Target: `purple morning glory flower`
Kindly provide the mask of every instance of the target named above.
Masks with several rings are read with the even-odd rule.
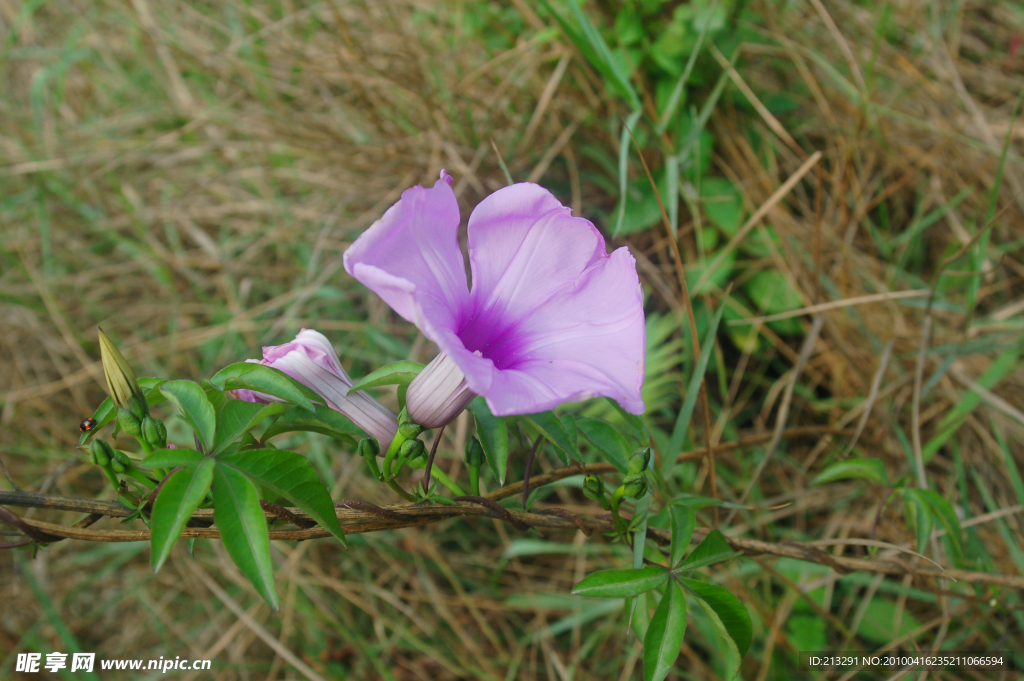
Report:
[[[412,187],[344,253],[345,269],[389,304],[399,315],[416,325],[442,352],[411,384],[406,397],[411,419],[429,428],[448,422],[477,394],[484,396],[493,414],[501,416],[541,412],[565,402],[600,396],[612,397],[630,414],[644,412],[641,390],[644,377],[645,333],[643,298],[633,257],[625,246],[608,255],[603,237],[590,221],[574,216],[550,192],[533,183],[520,183],[498,190],[479,203],[468,220],[468,240],[472,290],[468,285],[464,258],[458,243],[459,208],[445,171],[432,188]]]
[[[313,329],[302,329],[293,341],[277,346],[263,347],[263,360],[250,359],[246,361],[267,365],[282,371],[323,397],[325,405],[343,414],[357,426],[384,446],[391,442],[397,431],[398,425],[395,413],[363,391],[347,394],[354,383],[346,373],[334,348],[326,337]],[[251,402],[266,403],[280,400],[272,395],[241,389],[230,391],[235,398]]]

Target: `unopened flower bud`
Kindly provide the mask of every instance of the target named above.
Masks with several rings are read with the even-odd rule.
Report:
[[[142,421],[142,434],[146,441],[154,448],[164,448],[166,445],[167,431],[165,426],[162,421],[147,414]]]
[[[404,442],[401,446],[399,452],[400,457],[411,461],[420,458],[426,454],[426,449],[424,443],[420,440],[416,439],[412,439]]]
[[[466,443],[465,452],[465,461],[467,466],[471,468],[478,468],[482,467],[486,459],[484,451],[480,442],[475,436],[470,436]]]
[[[148,411],[146,401],[133,371],[123,356],[110,339],[102,330],[98,330],[102,364],[109,394],[117,407],[130,410],[140,420]]]
[[[409,414],[412,420],[429,429],[443,426],[456,418],[476,395],[468,388],[462,371],[455,362],[443,352],[425,366],[410,384],[406,396]]]
[[[358,454],[363,457],[377,457],[380,453],[380,447],[378,441],[374,438],[363,438],[358,444]]]
[[[358,454],[365,460],[374,478],[381,479],[381,472],[377,462],[377,457],[380,452],[380,447],[376,439],[372,438],[365,438],[359,441],[357,449]]]
[[[605,498],[605,484],[602,478],[594,475],[587,475],[584,480],[582,491],[587,498],[596,501],[603,501]]]
[[[630,475],[626,477],[623,483],[624,495],[638,500],[643,498],[646,494],[648,489],[647,481],[645,476],[638,474],[636,475]]]
[[[637,474],[641,473],[647,469],[649,465],[651,454],[651,447],[645,447],[632,454],[629,459],[628,464],[628,470],[629,474]]]
[[[142,420],[126,408],[122,407],[117,407],[117,419],[118,425],[123,432],[137,438],[142,438]]]
[[[423,427],[418,424],[410,422],[400,424],[399,428],[399,432],[405,439],[410,440],[414,439],[423,431]]]
[[[115,449],[111,449],[111,454],[110,465],[113,470],[118,473],[124,473],[130,469],[132,465],[130,460],[124,452]]]
[[[104,467],[109,465],[113,456],[113,451],[110,445],[104,440],[98,438],[93,440],[90,446],[90,460],[95,464]]]

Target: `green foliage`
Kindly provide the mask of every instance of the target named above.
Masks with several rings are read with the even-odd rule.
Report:
[[[182,468],[166,479],[154,505],[151,521],[151,561],[154,572],[158,571],[168,556],[173,545],[182,532],[186,523],[208,494],[213,480],[214,468],[214,460],[208,457],[203,459],[194,467]]]
[[[310,412],[314,411],[312,401],[318,399],[315,394],[279,370],[259,364],[242,362],[230,365],[217,372],[210,380],[211,384],[219,390],[224,391],[239,389],[246,389],[271,395],[292,404],[298,405]]]
[[[204,452],[212,451],[217,425],[217,419],[213,405],[199,385],[191,381],[180,380],[167,382],[161,386],[160,390],[168,400],[175,404],[181,412],[185,420],[192,429]]]
[[[661,681],[668,675],[680,652],[686,628],[686,598],[680,583],[674,579],[668,581],[665,593],[652,616],[644,638],[644,681]]]
[[[242,473],[230,466],[215,466],[213,486],[214,520],[221,533],[222,542],[233,561],[252,583],[256,590],[272,608],[277,609],[278,603],[273,577],[273,571],[266,520],[259,502],[259,495],[253,483]]]
[[[490,411],[483,397],[476,397],[467,408],[473,415],[475,420],[477,433],[481,442],[488,464],[499,484],[504,484],[509,450],[508,433],[505,419],[494,416]]]
[[[617,569],[600,571],[587,576],[573,588],[572,593],[578,596],[613,598],[635,596],[661,585],[669,578],[670,572],[664,568],[654,565],[636,569],[621,570]]]
[[[811,484],[816,485],[847,479],[865,479],[872,480],[882,485],[889,486],[889,479],[883,463],[877,459],[849,459],[831,464],[815,477]]]
[[[576,442],[575,431],[570,435],[563,422],[551,411],[542,413],[526,415],[523,419],[538,432],[554,445],[566,465],[573,459],[580,460],[581,456]]]
[[[402,360],[382,367],[374,371],[355,382],[349,390],[350,393],[369,388],[391,385],[408,385],[423,368],[422,364],[415,362]]]

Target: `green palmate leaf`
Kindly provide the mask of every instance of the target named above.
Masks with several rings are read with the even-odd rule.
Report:
[[[934,527],[934,522],[931,507],[923,490],[915,488],[905,488],[902,492],[907,525],[915,530],[918,552],[923,553],[926,549]]]
[[[261,440],[266,441],[277,435],[288,432],[314,432],[338,439],[351,445],[355,444],[357,439],[363,437],[364,433],[342,414],[323,405],[314,405],[313,414],[301,407],[294,407],[285,412],[278,420],[271,424],[263,434]]]
[[[644,640],[644,681],[662,681],[668,674],[680,653],[686,627],[686,598],[681,586],[675,579],[670,579],[665,594],[651,618]]]
[[[219,390],[247,389],[271,395],[309,411],[313,411],[313,402],[321,399],[312,391],[279,370],[261,364],[244,362],[230,365],[217,372],[209,381]]]
[[[950,502],[932,490],[919,490],[918,493],[922,496],[933,512],[934,516],[946,531],[953,545],[956,555],[962,555],[962,532],[960,522]]]
[[[580,460],[580,454],[575,439],[571,437],[558,417],[552,411],[525,415],[526,419],[548,440],[553,444],[562,456],[564,462],[567,466],[572,459]]]
[[[716,529],[711,531],[704,539],[676,569],[681,570],[691,570],[727,560],[740,554],[739,552],[733,551],[720,531]]]
[[[164,484],[154,504],[151,523],[151,562],[154,572],[159,570],[192,514],[202,502],[210,488],[213,478],[213,458],[204,458],[196,468],[184,468],[171,475]]]
[[[635,570],[629,570],[617,569],[600,571],[587,576],[573,588],[572,594],[580,596],[614,598],[623,598],[637,595],[660,585],[668,579],[670,573],[664,568],[655,565],[651,565]]]
[[[178,406],[188,424],[195,433],[205,452],[211,451],[216,428],[216,418],[214,408],[201,387],[195,382],[184,380],[166,382],[160,387],[160,391],[171,402]]]
[[[475,397],[467,408],[474,416],[478,436],[481,442],[488,464],[500,485],[504,485],[507,467],[508,451],[508,435],[505,420],[492,414],[483,397]]]
[[[257,490],[247,477],[234,468],[224,464],[222,460],[215,460],[213,491],[215,524],[220,531],[223,543],[233,561],[252,583],[257,591],[274,610],[278,610],[278,601],[273,579],[273,570],[266,519],[260,506]]]
[[[622,472],[626,473],[628,469],[628,459],[631,453],[630,446],[626,440],[612,425],[597,419],[583,418],[576,421],[577,427],[584,437],[614,465]]]
[[[682,582],[709,610],[717,615],[717,619],[737,648],[740,657],[745,654],[750,645],[752,628],[750,616],[744,605],[728,589],[717,585],[686,578],[681,578]]]
[[[163,468],[186,467],[196,467],[205,459],[204,455],[194,450],[186,449],[163,449],[155,451],[146,457],[141,463],[144,466],[151,469]]]
[[[388,385],[408,385],[423,368],[423,364],[411,361],[399,361],[380,368],[372,372],[355,383],[349,390],[349,394],[364,389]]]
[[[286,498],[307,513],[314,520],[345,544],[345,536],[337,519],[332,500],[310,463],[302,456],[292,452],[270,449],[254,449],[223,457],[219,461],[225,466],[229,466],[243,473],[267,488]]]
[[[670,461],[675,459],[676,455],[680,452],[685,438],[700,389],[701,384],[713,351],[718,327],[725,309],[724,302],[716,312],[702,342],[700,355],[690,379],[684,401],[675,423],[672,434],[668,451],[668,455],[672,457]]]
[[[225,451],[233,444],[238,441],[242,434],[259,424],[262,420],[270,416],[279,414],[290,408],[285,403],[273,403],[265,405],[234,399],[228,399],[222,406],[219,413],[213,448],[211,455],[216,456]]]
[[[811,481],[812,486],[840,480],[858,478],[869,479],[889,487],[889,479],[883,463],[878,459],[850,459],[843,461],[837,462],[829,466]]]
[[[670,566],[674,567],[678,565],[690,543],[691,538],[696,525],[696,518],[694,512],[689,508],[682,505],[674,504],[670,506],[672,538]]]

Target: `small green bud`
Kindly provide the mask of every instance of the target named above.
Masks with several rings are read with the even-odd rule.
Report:
[[[358,445],[358,454],[363,457],[377,457],[380,452],[380,447],[378,441],[374,438],[363,438]]]
[[[587,475],[584,480],[582,491],[587,498],[596,501],[602,501],[605,497],[605,484],[602,478],[594,475]]]
[[[465,461],[468,467],[478,469],[484,465],[486,459],[484,451],[480,442],[475,436],[470,436],[466,443],[465,452]]]
[[[651,447],[645,447],[632,454],[629,459],[628,464],[628,470],[629,474],[638,474],[644,472],[649,466],[651,454]]]
[[[90,460],[95,464],[104,467],[109,465],[113,456],[113,451],[110,445],[104,440],[98,438],[93,440],[90,446]]]
[[[113,470],[118,473],[124,473],[130,469],[132,465],[130,460],[124,452],[115,449],[111,449],[111,456],[110,465]]]
[[[399,433],[408,440],[414,440],[423,430],[421,425],[410,422],[399,424]]]
[[[366,462],[371,471],[371,475],[379,480],[382,476],[377,461],[377,457],[380,452],[380,447],[376,439],[372,438],[364,438],[358,443],[357,452]]]
[[[625,496],[633,498],[637,500],[641,499],[646,495],[648,488],[646,477],[640,473],[635,475],[629,475],[624,479],[623,486]]]
[[[142,438],[142,422],[140,418],[126,408],[122,407],[118,407],[117,412],[117,421],[120,428],[125,433],[137,438]]]
[[[146,441],[154,448],[161,449],[166,446],[167,431],[165,426],[162,421],[147,414],[142,420],[142,434]]]
[[[399,451],[399,455],[401,459],[415,460],[425,455],[426,453],[426,449],[424,443],[417,439],[411,439],[404,442],[401,446]]]

